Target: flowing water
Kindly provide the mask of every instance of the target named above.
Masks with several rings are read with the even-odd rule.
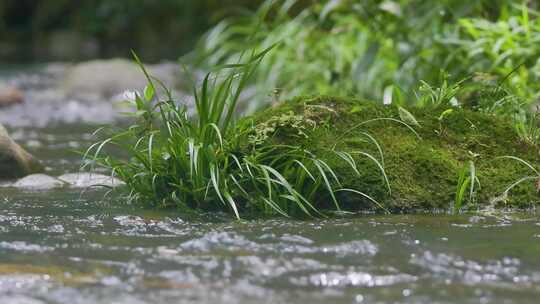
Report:
[[[196,218],[183,216],[174,211],[147,210],[129,205],[118,195],[104,197],[103,191],[59,190],[45,192],[0,188],[0,303],[32,304],[37,303],[128,303],[537,303],[540,294],[540,216],[535,213],[502,213],[494,215],[359,215],[323,220],[299,221],[283,219],[268,219],[237,222],[224,215],[204,215]],[[54,87],[31,84],[26,89],[32,99],[25,105],[0,111],[0,116],[15,138],[46,163],[49,174],[54,175],[76,170],[80,163],[80,156],[69,151],[83,149],[92,141],[91,132],[98,124],[109,120],[109,116],[101,115],[95,120],[84,110],[87,104],[63,100],[77,105],[66,111],[60,103],[54,107],[39,103],[54,102]],[[41,67],[38,72],[25,70],[8,77],[9,81],[28,83],[29,74],[38,79],[45,73]],[[42,117],[24,111],[32,104],[41,106]],[[108,104],[96,104],[105,110]],[[78,118],[71,120],[62,114]],[[48,108],[57,110],[47,114]]]

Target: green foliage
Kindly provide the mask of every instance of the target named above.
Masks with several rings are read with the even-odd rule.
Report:
[[[8,48],[2,55],[20,56],[24,53],[37,54],[28,49],[37,46],[47,48],[47,38],[59,32],[68,32],[96,43],[100,51],[93,56],[105,57],[118,56],[129,56],[129,49],[136,49],[147,60],[157,61],[166,58],[173,59],[184,53],[188,52],[201,34],[221,19],[234,14],[238,7],[254,8],[262,2],[258,0],[198,0],[194,1],[180,0],[161,0],[157,1],[139,0],[81,0],[27,1],[0,1],[0,41],[13,43],[14,50],[11,54]],[[66,60],[72,60],[75,58],[60,58]]]
[[[515,95],[531,100],[536,100],[540,95],[540,64],[538,60],[540,49],[537,42],[540,38],[540,20],[538,16],[538,11],[528,7],[525,2],[517,1],[509,1],[512,5],[505,6],[496,20],[491,20],[478,16],[460,19],[457,28],[454,33],[443,38],[444,52],[446,53],[448,70],[455,75],[465,75],[477,72],[487,73],[499,80],[507,83]]]
[[[415,101],[414,90],[421,79],[429,84],[438,83],[443,86],[440,79],[441,69],[450,72],[450,81],[455,82],[470,77],[476,72],[494,73],[501,78],[521,62],[511,59],[526,55],[533,60],[535,53],[533,44],[536,19],[523,14],[527,7],[515,8],[518,0],[480,1],[465,1],[457,0],[435,1],[406,0],[383,1],[334,0],[330,1],[303,2],[294,1],[267,1],[254,14],[223,21],[202,39],[195,53],[210,65],[235,59],[245,46],[246,37],[252,34],[251,29],[264,20],[253,40],[255,45],[266,46],[276,41],[281,42],[255,75],[255,84],[262,90],[268,92],[278,87],[284,100],[302,94],[329,94],[381,99],[395,88],[400,88],[409,103]],[[517,20],[521,22],[519,29],[510,29],[503,33],[498,27],[476,26],[475,22],[507,26]],[[482,44],[481,50],[497,49],[497,56],[484,56],[479,50],[478,44]],[[523,39],[517,37],[525,27],[528,32]],[[468,31],[480,36],[474,37],[467,33],[466,28],[473,29]],[[514,52],[510,54],[508,48],[515,48]],[[496,23],[492,19],[503,19]],[[514,83],[515,76],[510,79]]]

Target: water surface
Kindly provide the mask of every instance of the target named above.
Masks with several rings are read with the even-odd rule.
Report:
[[[540,293],[540,217],[534,215],[512,214],[497,216],[398,215],[394,216],[361,215],[338,219],[305,221],[271,219],[236,222],[225,216],[216,217],[186,218],[173,211],[153,211],[122,204],[114,197],[104,199],[100,192],[87,192],[81,196],[78,191],[49,194],[15,192],[0,194],[0,303],[168,303],[181,301],[185,303],[440,303],[535,303]]]

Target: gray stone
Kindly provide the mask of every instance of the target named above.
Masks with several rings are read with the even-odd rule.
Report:
[[[29,174],[43,172],[43,167],[39,161],[26,151],[14,141],[10,137],[6,129],[0,124],[0,179],[7,179],[25,176]]]
[[[146,80],[143,74],[136,64],[124,59],[113,59],[111,60],[95,60],[81,63],[74,66],[66,75],[64,86],[67,95],[74,98],[83,99],[89,96],[99,96],[108,99],[115,95],[122,93],[125,90],[143,89],[146,84]]]
[[[70,185],[70,187],[80,188],[99,187],[99,186],[114,187],[124,185],[124,183],[117,178],[101,174],[96,173],[82,172],[77,173],[72,173],[61,175],[58,179]]]
[[[47,190],[62,187],[65,185],[65,182],[53,177],[43,174],[32,174],[20,179],[11,185],[11,187],[27,189],[34,190]]]
[[[95,60],[79,63],[72,67],[66,74],[63,83],[63,87],[66,93],[67,97],[76,99],[91,100],[97,96],[107,100],[122,93],[127,90],[135,90],[142,91],[147,84],[147,79],[139,66],[132,61],[124,59],[110,59],[106,60]],[[150,75],[159,79],[170,89],[174,89],[180,77],[179,76],[180,69],[177,64],[169,63],[154,64],[145,66]]]

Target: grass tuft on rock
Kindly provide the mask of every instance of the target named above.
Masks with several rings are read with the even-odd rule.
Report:
[[[318,133],[330,127],[338,112],[333,105],[318,104],[304,105],[302,113],[295,113],[294,109],[274,115],[265,121],[245,119],[238,124],[234,117],[238,100],[249,78],[270,48],[258,53],[252,52],[243,63],[227,65],[206,76],[199,87],[195,87],[193,93],[197,114],[193,117],[188,116],[186,108],[175,102],[168,93],[164,100],[156,96],[155,80],[150,77],[142,67],[143,71],[148,78],[149,84],[142,94],[135,93],[132,101],[137,110],[134,114],[137,122],[128,128],[110,131],[108,136],[91,146],[85,154],[93,163],[108,169],[125,183],[130,190],[129,199],[148,205],[179,208],[186,212],[193,210],[226,210],[238,218],[245,214],[257,214],[291,216],[322,216],[325,209],[341,211],[343,197],[355,197],[370,204],[370,208],[386,209],[382,204],[363,191],[375,185],[384,193],[390,189],[384,168],[382,149],[373,136],[366,133],[364,137],[370,141],[362,146],[373,148],[371,153],[360,149],[341,149],[340,140],[334,139],[334,145],[312,147],[299,143],[314,140]],[[370,174],[365,184],[368,188],[344,186],[348,178],[361,179],[368,166]],[[123,158],[116,157],[106,149],[111,146],[119,147],[127,157]]]

